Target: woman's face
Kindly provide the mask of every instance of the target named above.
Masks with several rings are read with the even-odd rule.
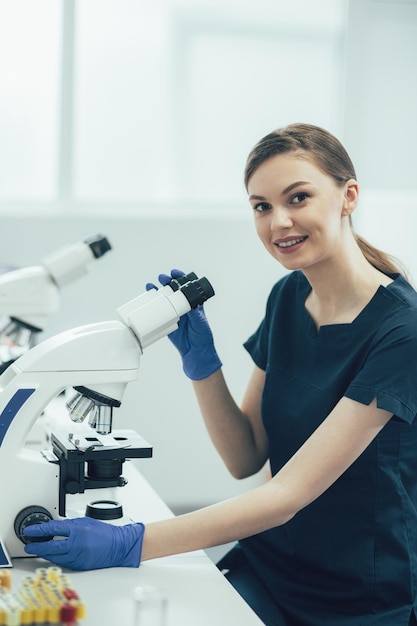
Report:
[[[322,172],[313,162],[299,156],[290,153],[273,156],[258,167],[252,175],[248,184],[249,199],[253,209],[256,229],[259,237],[270,254],[289,270],[299,269],[304,270],[335,258],[340,250],[342,234],[346,227],[350,230],[348,217],[355,205],[357,196],[349,187],[350,180],[342,188],[328,175]]]

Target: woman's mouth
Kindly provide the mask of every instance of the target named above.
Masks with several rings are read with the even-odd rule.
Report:
[[[294,251],[295,247],[297,249],[307,238],[307,236],[301,236],[303,237],[292,238],[288,238],[280,240],[276,240],[274,243],[281,251],[285,252]]]

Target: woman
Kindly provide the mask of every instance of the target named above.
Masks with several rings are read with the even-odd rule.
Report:
[[[68,535],[67,540],[29,544],[25,550],[74,569],[128,565],[137,566],[143,560],[239,540],[238,546],[222,563],[230,580],[268,626],[405,626],[416,623],[417,547],[417,395],[417,295],[391,259],[359,238],[352,229],[351,215],[357,206],[359,189],[351,159],[336,138],[319,127],[295,123],[263,138],[253,149],[246,165],[245,180],[258,234],[269,253],[289,271],[272,289],[262,323],[245,345],[256,364],[240,409],[234,402],[225,383],[211,333],[202,309],[188,314],[170,337],[182,356],[184,371],[193,384],[210,436],[232,475],[239,478],[255,474],[269,459],[272,477],[264,485],[224,502],[176,518],[149,524],[114,528],[86,519],[54,522],[27,528],[27,535]],[[90,539],[87,527],[94,524],[96,541]],[[160,281],[165,285],[172,276],[160,275]],[[103,553],[103,536],[109,549]]]

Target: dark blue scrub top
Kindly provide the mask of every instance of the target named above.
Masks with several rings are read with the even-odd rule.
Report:
[[[268,300],[265,318],[256,332],[245,344],[255,363],[267,373],[262,403],[262,414],[269,440],[271,472],[275,475],[324,419],[343,396],[368,405],[376,396],[378,406],[393,413],[393,417],[355,463],[321,496],[286,524],[241,541],[241,545],[253,566],[278,603],[289,614],[291,626],[406,626],[413,607],[417,608],[417,422],[414,418],[417,412],[417,293],[399,274],[387,288],[381,287],[353,323],[323,326],[318,331],[304,304],[311,288],[303,273],[296,271],[286,276],[275,285]]]

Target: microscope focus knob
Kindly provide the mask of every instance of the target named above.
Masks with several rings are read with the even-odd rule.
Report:
[[[51,536],[38,538],[29,537],[23,534],[24,529],[28,526],[50,521],[54,518],[47,509],[39,505],[31,505],[21,510],[16,517],[14,523],[14,529],[17,536],[24,544],[27,544],[36,541],[48,541],[54,538]]]

